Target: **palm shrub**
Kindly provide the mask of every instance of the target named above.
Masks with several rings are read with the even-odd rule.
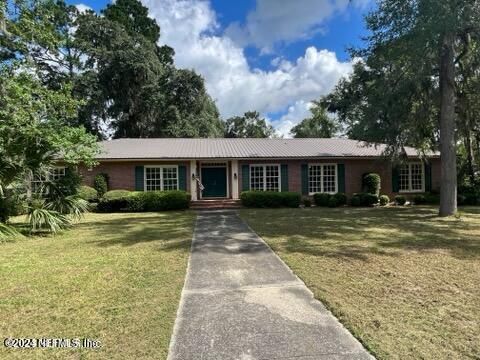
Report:
[[[67,216],[55,210],[49,209],[45,199],[35,199],[30,202],[28,210],[27,219],[30,228],[30,232],[38,232],[43,231],[47,232],[56,233],[68,227],[71,223],[67,217]]]
[[[7,240],[11,238],[17,238],[22,236],[14,227],[7,225],[9,224],[1,223],[0,221],[0,241]]]

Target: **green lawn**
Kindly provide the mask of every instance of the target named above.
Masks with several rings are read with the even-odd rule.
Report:
[[[241,215],[269,244],[277,253],[307,285],[332,311],[379,359],[480,359],[480,208],[463,208],[459,218],[441,219],[436,216],[437,209],[426,207],[421,208],[339,209],[314,209],[242,210]]]
[[[181,291],[183,286],[194,222],[194,214],[190,212],[174,212],[170,213],[114,214],[90,214],[79,224],[72,229],[54,237],[41,237],[20,239],[16,241],[0,244],[0,336],[2,343],[0,347],[0,358],[119,359],[166,358]],[[19,337],[88,338],[100,340],[102,344],[101,350],[67,350],[63,349],[33,350],[6,350],[3,346],[4,337]]]

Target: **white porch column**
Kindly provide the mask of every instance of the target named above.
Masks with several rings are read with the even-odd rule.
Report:
[[[195,179],[198,175],[199,174],[196,174],[197,167],[196,160],[191,160],[190,163],[190,174],[189,178],[191,183],[190,189],[191,195],[191,199],[192,201],[196,201],[198,200],[197,191],[197,183]]]
[[[230,174],[231,174],[232,194],[232,199],[239,199],[239,186],[238,175],[239,177],[238,168],[239,170],[238,164],[238,160],[232,160],[231,163],[231,170]]]

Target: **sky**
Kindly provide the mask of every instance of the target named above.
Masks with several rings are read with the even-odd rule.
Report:
[[[280,136],[289,137],[291,128],[310,115],[311,102],[330,92],[338,81],[351,72],[353,62],[348,53],[347,48],[362,46],[362,39],[367,33],[362,17],[373,7],[373,0],[141,0],[149,10],[149,15],[156,20],[161,29],[160,44],[166,44],[174,48],[176,67],[193,69],[204,77],[208,92],[216,102],[223,120],[253,110],[260,112],[276,129]],[[108,0],[70,0],[81,9],[90,8],[98,12],[107,5]]]

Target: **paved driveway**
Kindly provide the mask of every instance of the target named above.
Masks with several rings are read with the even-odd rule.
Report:
[[[170,347],[169,359],[247,360],[260,359],[368,359],[373,358],[362,346],[325,308],[321,303],[314,299],[311,292],[251,229],[233,212],[205,212],[198,215],[192,247],[192,252],[186,281]]]

